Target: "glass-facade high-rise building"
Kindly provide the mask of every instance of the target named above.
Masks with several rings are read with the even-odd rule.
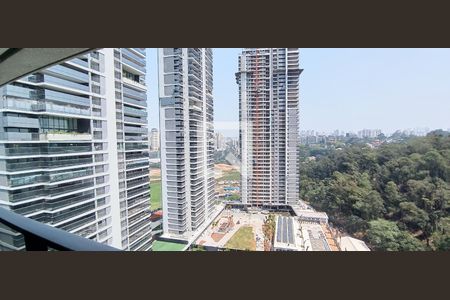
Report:
[[[0,206],[52,226],[125,250],[150,250],[152,240],[149,213],[149,177],[147,112],[145,79],[146,71],[146,53],[144,48],[104,48],[81,56],[30,75],[0,88]],[[24,248],[23,237],[0,227],[0,248],[15,250]]]
[[[213,157],[214,153],[213,105],[212,52],[211,48],[162,48],[158,50],[159,70],[160,126],[160,135],[163,217],[163,236],[180,239],[189,240],[199,228],[210,220],[214,211],[214,202],[215,198]]]

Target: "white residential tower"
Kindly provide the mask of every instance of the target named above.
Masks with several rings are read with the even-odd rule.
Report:
[[[160,126],[163,223],[163,235],[188,241],[202,225],[211,218],[215,199],[213,162],[214,146],[212,79],[212,50],[208,48],[162,48],[158,50],[159,72]]]
[[[299,195],[298,145],[299,127],[299,77],[302,70],[299,67],[299,48],[250,48],[243,50],[239,58],[239,70],[236,74],[236,78],[239,85],[239,104],[241,164],[241,192],[242,202],[251,205],[280,205],[297,203]]]

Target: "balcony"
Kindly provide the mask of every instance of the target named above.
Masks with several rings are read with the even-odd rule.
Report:
[[[147,102],[145,101],[137,100],[130,98],[126,96],[123,96],[123,102],[128,103],[126,104],[136,105],[144,107],[147,107]]]
[[[125,57],[122,57],[122,64],[130,67],[133,69],[137,70],[145,74],[146,70],[145,65],[143,66],[136,63]]]
[[[11,156],[22,156],[39,155],[64,154],[90,152],[92,151],[92,146],[80,145],[68,144],[64,146],[51,146],[48,144],[34,144],[28,145],[24,143],[19,146],[15,146],[8,148],[0,148],[0,155]]]
[[[48,251],[49,249],[63,251],[120,251],[118,249],[102,244],[93,241],[67,232],[30,219],[10,211],[0,208],[0,223],[23,235],[25,243],[25,250],[30,251]]]
[[[9,116],[5,116],[1,118],[3,122],[3,126],[6,127],[11,127],[30,128],[39,128],[39,120],[38,118],[18,117]]]
[[[128,126],[124,126],[124,132],[135,133],[139,133],[144,134],[148,133],[148,129],[145,127],[138,127]]]
[[[145,110],[141,109],[137,109],[125,106],[124,105],[124,110],[123,108],[124,113],[132,116],[138,116],[147,117],[147,112]]]
[[[68,80],[76,81],[82,83],[88,83],[89,81],[89,76],[87,72],[86,73],[82,72],[66,67],[62,65],[56,65],[45,70],[44,72],[50,74],[55,75]]]
[[[147,119],[145,118],[136,118],[132,117],[124,116],[124,122],[132,123],[147,124]]]
[[[146,54],[146,48],[131,48],[134,50],[145,56]]]
[[[29,161],[19,162],[13,162],[7,161],[6,166],[6,170],[11,172],[28,170],[58,168],[62,167],[75,166],[83,165],[92,163],[92,157],[84,157],[82,158],[61,159],[51,160],[44,160],[42,159]]]
[[[38,73],[38,74],[31,75],[26,78],[26,80],[30,82],[39,84],[40,86],[44,86],[49,84],[58,86],[59,90],[61,88],[66,88],[84,91],[85,92],[89,92],[89,86],[87,82],[83,84],[64,79],[59,78],[46,74],[42,74]]]
[[[92,135],[88,133],[87,133],[66,132],[68,133],[48,133],[40,134],[40,140],[43,141],[91,141],[92,139]]]
[[[124,77],[123,76],[122,80],[124,84],[127,84],[139,89],[145,90],[148,88],[143,84],[141,83],[131,79]]]
[[[124,57],[133,61],[145,67],[146,63],[145,58],[141,56],[136,54],[132,51],[131,51],[127,48],[121,48],[122,53],[122,57]],[[139,53],[141,53],[140,51]]]

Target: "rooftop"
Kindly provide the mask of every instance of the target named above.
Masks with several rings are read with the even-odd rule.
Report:
[[[274,248],[279,248],[297,250],[296,243],[295,235],[294,217],[277,216],[276,227],[276,236],[274,244]]]
[[[340,239],[340,246],[342,251],[370,251],[370,250],[365,243],[361,240],[353,238],[349,236],[345,236]]]
[[[320,224],[302,224],[302,234],[305,240],[305,251],[332,251],[325,235]]]

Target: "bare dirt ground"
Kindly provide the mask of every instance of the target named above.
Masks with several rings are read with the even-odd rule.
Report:
[[[225,235],[223,232],[223,234],[221,233],[213,233],[212,232],[211,237],[215,242],[219,242]]]
[[[236,166],[225,164],[216,164],[213,166],[217,169],[218,169],[223,172],[226,171],[224,172],[236,170],[240,169]]]
[[[161,170],[159,169],[151,168],[149,173],[150,177],[150,181],[156,181],[161,180]]]

